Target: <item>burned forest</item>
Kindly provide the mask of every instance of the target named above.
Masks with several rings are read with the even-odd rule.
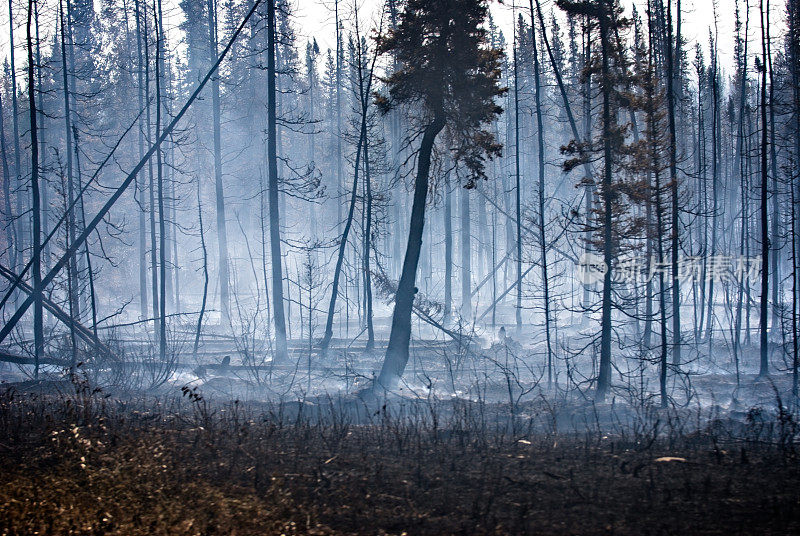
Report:
[[[4,0],[0,15],[0,458],[0,534],[797,534],[800,519],[800,0]]]

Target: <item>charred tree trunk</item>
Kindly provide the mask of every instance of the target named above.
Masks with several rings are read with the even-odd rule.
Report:
[[[603,258],[607,268],[604,275],[601,312],[601,351],[596,396],[599,401],[603,401],[610,387],[611,375],[612,302],[611,289],[612,282],[611,269],[614,251],[613,245],[612,220],[612,128],[611,124],[612,120],[611,99],[609,83],[611,78],[609,61],[610,49],[606,13],[602,12],[599,17],[599,23],[601,42],[601,74],[603,81],[602,127],[603,131],[603,173],[602,182],[603,204]],[[604,4],[601,9],[605,10]]]
[[[534,64],[534,72],[535,110],[537,125],[538,157],[538,199],[539,221],[540,260],[542,269],[543,301],[544,319],[545,325],[547,376],[548,385],[552,385],[553,373],[552,350],[550,323],[550,294],[545,226],[545,164],[544,153],[545,149],[543,116],[542,112],[539,55],[535,33],[535,23],[532,17],[531,36]]]
[[[283,285],[283,275],[280,230],[278,162],[277,163],[276,70],[275,60],[276,51],[275,0],[267,0],[268,5],[267,16],[268,49],[267,82],[267,105],[268,109],[267,128],[268,187],[270,226],[270,240],[272,275],[273,314],[276,340],[276,345],[274,361],[280,363],[288,360],[288,355],[286,335],[286,320],[284,312]]]
[[[66,243],[69,248],[75,241],[76,224],[74,210],[73,160],[73,137],[71,127],[71,117],[70,94],[68,78],[66,41],[68,33],[66,26],[69,16],[65,16],[63,3],[60,3],[60,27],[63,95],[64,99],[65,125],[64,133],[66,142],[67,186],[66,202],[68,202],[66,224]],[[69,312],[75,318],[80,319],[80,311],[78,297],[77,265],[74,253],[68,259],[68,290]],[[73,343],[71,370],[73,369],[77,358]]]
[[[12,4],[12,0],[8,0],[9,22],[9,47],[11,82],[12,114],[12,119],[14,154],[14,181],[16,212],[17,217],[21,217],[22,213],[21,162],[21,157],[19,127],[17,87],[15,55],[14,28],[14,22]],[[16,249],[12,251],[13,257],[13,267],[18,273],[23,261],[23,255],[24,247],[22,218],[15,227],[16,235],[15,239]]]
[[[2,98],[0,95],[0,153],[0,161],[2,162],[3,182],[4,220],[4,229],[6,234],[7,246],[7,252],[9,260],[9,266],[14,266],[16,262],[16,224],[12,207],[11,196],[11,177],[9,169],[6,143],[5,138],[5,128],[3,116],[3,111]]]
[[[767,53],[766,34],[764,14],[764,0],[760,1],[759,7],[761,23],[762,57],[760,99],[761,131],[760,157],[761,165],[760,206],[760,218],[762,269],[761,278],[760,313],[760,362],[759,377],[765,377],[769,375],[768,356],[768,335],[767,326],[769,310],[768,304],[769,282],[769,253],[770,247],[768,221],[768,138],[767,107]]]
[[[166,223],[164,198],[163,156],[160,144],[156,151],[157,185],[159,233],[159,323],[159,354],[162,361],[166,360],[167,347],[166,332],[166,280],[167,276],[166,269]],[[162,13],[160,0],[154,0],[154,17],[156,44],[155,73],[156,97],[156,123],[155,127],[157,135],[161,134],[162,111],[161,78],[163,70],[162,57]]]
[[[424,230],[425,206],[428,192],[431,157],[436,136],[444,127],[446,121],[439,111],[431,123],[425,127],[417,161],[417,167],[408,241],[401,276],[396,294],[390,337],[383,365],[376,386],[386,389],[395,387],[403,373],[409,357],[409,347],[411,331],[411,313],[416,292],[415,281]]]
[[[148,314],[147,259],[147,226],[145,216],[146,209],[145,192],[145,184],[141,174],[136,176],[136,182],[134,186],[134,194],[137,200],[138,208],[139,295],[140,299],[140,314],[142,318],[146,318]],[[144,82],[144,63],[142,47],[142,41],[147,38],[142,32],[140,0],[135,0],[136,35],[137,47],[137,91],[139,110],[143,109],[145,105],[145,95],[149,92]],[[138,132],[138,153],[140,161],[144,154],[145,132],[140,125]],[[149,122],[145,128],[149,128]]]
[[[34,375],[38,379],[40,359],[43,357],[44,347],[43,318],[41,261],[41,209],[39,179],[39,150],[35,80],[34,71],[36,65],[34,61],[32,29],[31,29],[34,6],[34,0],[28,0],[27,29],[28,75],[28,88],[31,143],[31,176],[33,235],[32,240],[33,254],[34,329],[34,352],[35,364]]]
[[[200,178],[198,176],[197,183],[197,197],[198,217],[201,249],[203,258],[203,289],[201,305],[196,326],[194,343],[193,348],[193,358],[196,359],[198,351],[207,302],[209,278],[208,267],[208,253],[205,241],[201,191],[202,191]]]
[[[515,202],[516,230],[516,298],[515,317],[518,336],[521,331],[522,321],[521,313],[522,291],[522,251],[521,228],[521,189],[520,166],[519,119],[519,96],[518,65],[516,41],[516,28],[515,33],[513,56],[514,76],[514,128],[515,150]]]
[[[671,243],[672,305],[673,351],[672,356],[673,366],[680,366],[681,360],[680,291],[679,268],[679,227],[680,223],[679,210],[679,194],[677,168],[677,142],[675,109],[676,105],[674,84],[676,77],[675,59],[673,55],[674,46],[672,36],[672,11],[671,4],[668,0],[667,17],[667,29],[668,35],[666,51],[667,55],[667,96],[669,139],[669,159],[671,203]],[[680,21],[681,15],[678,11],[678,26],[680,29]],[[678,42],[680,39],[680,32],[678,32]]]

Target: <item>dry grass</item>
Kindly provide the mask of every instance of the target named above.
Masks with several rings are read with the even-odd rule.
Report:
[[[21,396],[8,391],[0,397],[0,457],[0,534],[416,534],[598,534],[787,534],[800,532],[800,471],[794,451],[796,431],[791,422],[746,425],[735,438],[718,426],[685,435],[663,427],[661,434],[605,435],[598,433],[508,435],[501,426],[479,426],[470,409],[443,422],[421,416],[400,418],[381,411],[371,424],[356,424],[343,412],[333,412],[323,419],[306,418],[280,408],[246,407],[237,403],[215,405],[190,392],[178,399],[120,401],[80,386],[74,396]]]

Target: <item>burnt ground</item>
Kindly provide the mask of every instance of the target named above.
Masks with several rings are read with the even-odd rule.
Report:
[[[73,392],[58,395],[7,388],[0,396],[0,533],[5,534],[730,534],[797,534],[800,530],[800,467],[797,450],[798,428],[792,415],[781,407],[750,409],[742,420],[655,409],[606,433],[599,424],[567,433],[532,424],[535,417],[545,423],[555,412],[551,406],[521,407],[513,418],[501,419],[504,407],[448,402],[448,411],[426,402],[399,412],[396,401],[359,402],[367,418],[354,416],[345,404],[317,401],[326,411],[298,411],[299,406],[211,402],[191,390],[180,396],[119,398],[77,384]],[[608,408],[594,407],[592,413],[602,415]]]

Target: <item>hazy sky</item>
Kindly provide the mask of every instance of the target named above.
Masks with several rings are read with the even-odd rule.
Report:
[[[308,39],[316,38],[322,50],[335,46],[333,14],[334,0],[290,0],[295,8],[295,25],[300,46]],[[693,48],[696,39],[707,49],[709,27],[713,28],[714,16],[714,2],[710,0],[682,0],[683,22],[683,32]],[[720,63],[726,71],[732,65],[734,17],[735,0],[718,0],[716,9],[718,24]],[[362,27],[377,28],[382,0],[339,0],[340,16],[346,20],[352,16],[354,5],[358,3]],[[514,10],[529,18],[528,3],[523,0],[515,0],[516,5],[507,0],[502,3],[493,0],[491,7],[494,18],[506,35],[510,37]],[[13,0],[15,19],[16,62],[18,68],[25,65],[25,53],[23,45],[25,35],[25,12],[28,3],[23,0]],[[163,0],[166,18],[165,25],[168,28],[173,48],[182,35],[176,29],[182,17],[177,0]],[[51,35],[58,0],[39,0],[42,30]],[[773,38],[783,33],[785,27],[783,23],[785,8],[783,0],[772,0],[770,7]],[[9,54],[8,22],[8,4],[3,0],[0,12],[0,54],[5,59]],[[749,35],[752,40],[760,39],[758,0],[750,0],[751,18]],[[542,6],[546,14],[555,9],[554,0],[543,0]],[[643,0],[622,0],[628,14],[633,3],[644,4]],[[740,5],[744,6],[744,0],[740,0]],[[100,0],[95,0],[97,7]]]

